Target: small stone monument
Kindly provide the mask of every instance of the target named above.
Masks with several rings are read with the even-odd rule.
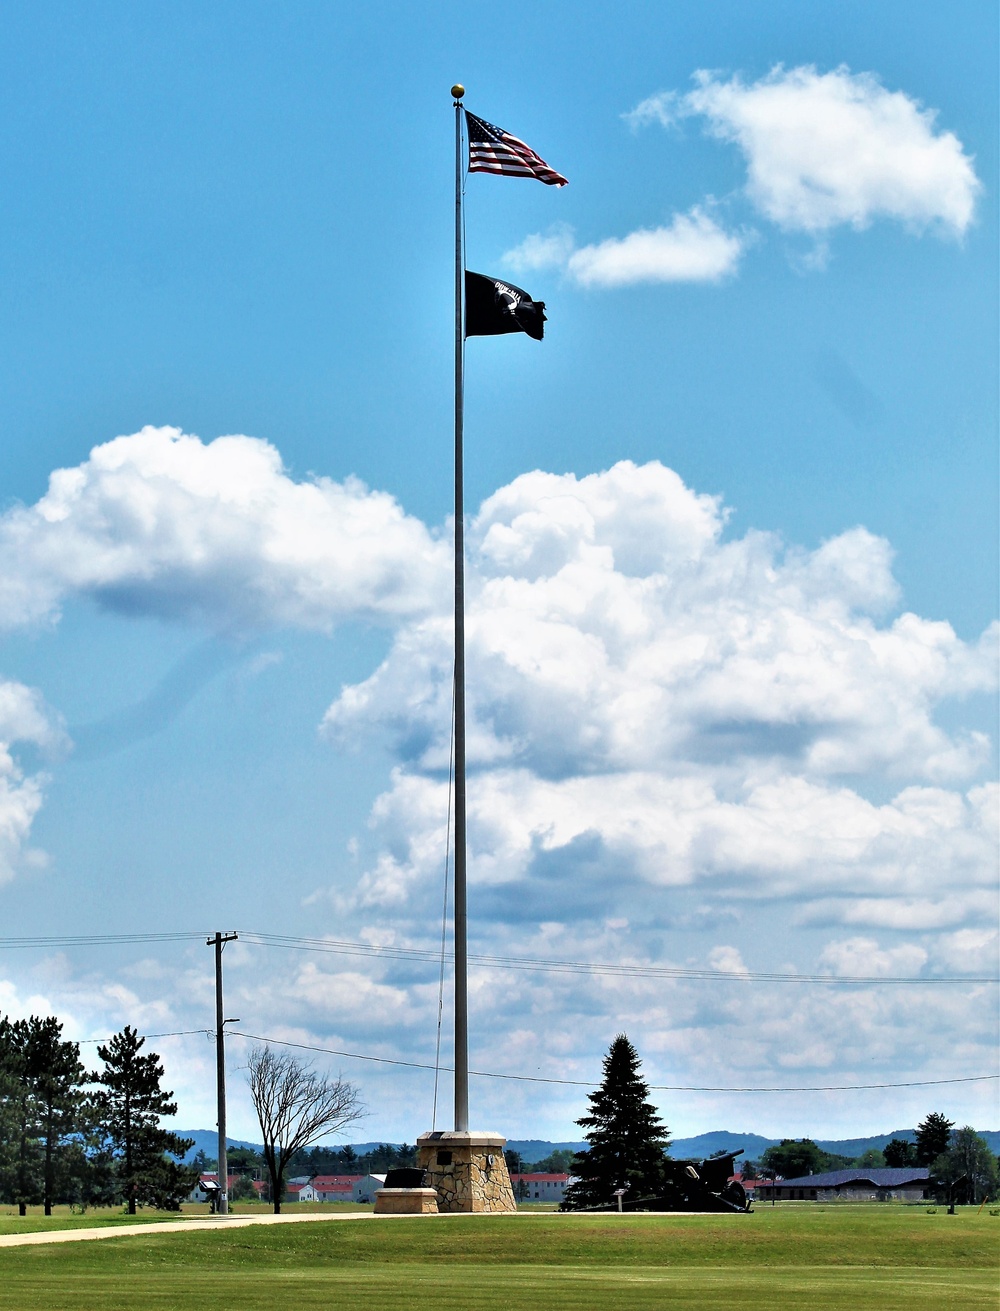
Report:
[[[421,1135],[417,1141],[418,1164],[423,1169],[427,1182],[435,1190],[438,1212],[510,1213],[517,1210],[503,1150],[507,1139],[497,1133],[464,1131],[439,1131]]]
[[[376,1191],[374,1214],[437,1214],[438,1208],[437,1193],[433,1187],[425,1186],[425,1171],[419,1168],[398,1168],[387,1173],[384,1186]]]

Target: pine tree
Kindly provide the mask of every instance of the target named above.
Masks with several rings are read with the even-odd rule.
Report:
[[[953,1123],[940,1113],[930,1113],[916,1128],[916,1160],[919,1165],[931,1166],[937,1158],[948,1150]]]
[[[56,1200],[81,1200],[88,1191],[92,1164],[84,1143],[88,1127],[83,1085],[87,1078],[76,1044],[61,1040],[62,1024],[54,1017],[32,1016],[25,1020],[0,1019],[0,1198],[17,1203],[23,1215],[28,1204],[42,1203],[48,1216]]]
[[[182,1138],[159,1127],[160,1117],[176,1114],[177,1106],[171,1100],[172,1094],[159,1087],[164,1070],[156,1053],[139,1054],[146,1041],[128,1026],[97,1051],[106,1068],[91,1078],[101,1086],[92,1099],[96,1120],[116,1159],[117,1183],[132,1216],[139,1205],[151,1205],[175,1211],[195,1182],[196,1173],[169,1157],[183,1157],[195,1140]]]
[[[883,1150],[886,1166],[896,1168],[917,1165],[916,1149],[913,1143],[904,1139],[892,1139]]]
[[[571,1168],[577,1180],[566,1192],[563,1209],[576,1209],[614,1203],[615,1190],[627,1187],[629,1200],[661,1195],[664,1184],[663,1166],[664,1154],[669,1145],[668,1130],[647,1098],[650,1089],[639,1073],[640,1062],[637,1052],[625,1035],[620,1034],[614,1040],[603,1062],[604,1079],[600,1087],[589,1096],[590,1112],[576,1122],[584,1129],[590,1148],[576,1155]]]
[[[59,1181],[66,1167],[72,1169],[78,1155],[71,1146],[69,1153],[65,1150],[69,1141],[82,1128],[83,1089],[86,1073],[80,1060],[78,1044],[61,1040],[62,1024],[52,1016],[41,1019],[33,1016],[29,1022],[28,1045],[28,1062],[32,1091],[35,1100],[42,1151],[42,1198],[45,1215],[51,1215]]]
[[[34,1055],[31,1049],[29,1022],[24,1020],[11,1021],[4,1016],[0,1021],[0,1079],[2,1083],[4,1146],[0,1174],[0,1194],[4,1200],[18,1205],[20,1215],[25,1216],[27,1206],[41,1201],[43,1194],[43,1158],[38,1104],[33,1087]]]

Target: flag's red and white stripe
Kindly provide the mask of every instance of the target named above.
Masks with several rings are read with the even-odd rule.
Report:
[[[550,167],[527,144],[501,129],[480,119],[466,111],[469,143],[469,172],[480,171],[511,176],[533,177],[549,185],[564,186],[568,180]]]

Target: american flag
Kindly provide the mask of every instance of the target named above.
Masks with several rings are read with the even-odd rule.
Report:
[[[559,186],[567,185],[568,180],[550,167],[525,143],[501,129],[473,115],[466,110],[469,144],[469,172],[479,171],[514,176],[533,177],[547,184]]]

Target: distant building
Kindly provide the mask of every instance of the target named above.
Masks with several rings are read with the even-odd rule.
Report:
[[[562,1201],[571,1177],[566,1173],[512,1173],[510,1177],[516,1200],[535,1201],[557,1203]]]
[[[747,1175],[740,1172],[730,1176],[731,1181],[741,1184],[746,1192],[748,1197],[752,1199],[759,1195],[756,1190],[772,1181],[769,1179],[759,1178],[752,1175]]]
[[[754,1195],[759,1202],[774,1200],[849,1201],[894,1201],[917,1202],[927,1198],[929,1187],[929,1171],[927,1167],[906,1167],[902,1168],[850,1168],[786,1179],[756,1181]]]
[[[356,1203],[374,1203],[376,1191],[385,1185],[385,1174],[369,1174],[356,1179],[352,1189],[352,1200]]]
[[[364,1176],[356,1175],[337,1175],[315,1176],[302,1186],[299,1196],[300,1201],[330,1202],[353,1202],[354,1187]]]

